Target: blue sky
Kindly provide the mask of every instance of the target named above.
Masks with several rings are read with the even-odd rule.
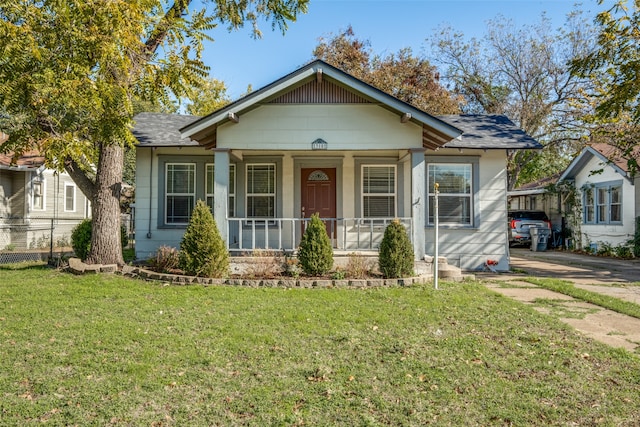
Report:
[[[255,91],[312,60],[312,53],[320,37],[338,33],[351,25],[357,38],[370,40],[373,51],[380,54],[393,53],[404,47],[411,47],[415,53],[423,53],[428,46],[425,41],[439,26],[448,25],[468,36],[482,37],[486,30],[486,22],[500,15],[512,19],[516,26],[538,23],[543,12],[551,19],[553,28],[562,27],[567,13],[577,8],[583,10],[587,16],[593,16],[606,6],[598,5],[596,0],[582,0],[581,4],[570,0],[321,0],[310,0],[308,13],[300,16],[296,22],[290,23],[288,31],[283,35],[278,31],[271,31],[270,25],[262,25],[263,38],[255,40],[249,37],[249,28],[230,33],[224,27],[219,27],[211,33],[215,41],[206,45],[205,61],[211,68],[210,75],[225,82],[231,99],[236,99],[245,92],[250,83]],[[605,5],[611,4],[613,0],[605,0]]]

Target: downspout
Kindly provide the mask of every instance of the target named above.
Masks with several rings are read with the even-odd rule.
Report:
[[[150,205],[149,207],[148,224],[148,232],[146,236],[150,240],[152,236],[151,228],[152,226],[152,212],[151,205],[153,202],[153,186],[152,182],[153,170],[153,157],[154,147],[150,147],[150,172],[149,176],[150,190],[150,197],[149,201]]]

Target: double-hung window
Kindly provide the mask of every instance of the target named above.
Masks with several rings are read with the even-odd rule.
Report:
[[[214,202],[215,196],[214,192],[215,182],[215,169],[214,164],[206,164],[206,186],[205,191],[206,203],[213,212],[214,206]],[[236,184],[235,178],[236,174],[235,169],[235,164],[230,164],[229,167],[228,201],[228,216],[231,217],[235,216]]]
[[[170,224],[184,224],[188,223],[193,209],[195,205],[196,191],[196,163],[166,163],[165,178],[165,198],[165,223]]]
[[[396,216],[396,202],[397,198],[396,175],[396,165],[362,165],[362,216],[365,218],[392,218]]]
[[[257,163],[255,164],[247,164],[246,169],[246,216],[252,218],[275,218],[276,212],[276,165],[273,163],[267,163],[261,164]]]
[[[473,168],[471,163],[429,163],[427,173],[428,203],[428,224],[434,224],[435,210],[435,184],[439,183],[438,196],[439,223],[466,226],[473,225],[474,214],[473,209],[473,190],[474,186],[473,179]]]
[[[608,182],[600,183],[583,187],[583,212],[585,224],[601,224],[622,223],[622,186],[620,181],[613,182]]]
[[[588,187],[584,189],[583,195],[584,215],[584,222],[588,224],[595,222],[595,205],[594,188]]]
[[[76,185],[69,183],[65,183],[64,200],[64,212],[75,212],[76,208]]]
[[[41,179],[33,181],[32,188],[32,205],[34,210],[45,210],[46,207],[45,202],[45,181]]]

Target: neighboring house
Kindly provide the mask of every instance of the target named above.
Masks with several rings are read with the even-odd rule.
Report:
[[[562,175],[559,180],[573,183],[581,203],[580,239],[577,243],[579,247],[592,246],[596,249],[599,245],[606,244],[614,247],[626,243],[635,233],[635,218],[640,216],[640,181],[637,176],[633,179],[629,174],[627,162],[613,146],[601,143],[597,143],[585,148],[572,162]],[[640,152],[636,152],[636,156],[640,156]]]
[[[211,207],[221,234],[233,255],[260,249],[295,251],[309,216],[318,211],[324,220],[335,250],[344,253],[355,251],[377,251],[386,225],[396,217],[407,227],[417,259],[434,252],[434,182],[439,183],[439,254],[465,270],[481,269],[488,259],[498,261],[497,269],[508,270],[506,152],[512,149],[540,148],[539,144],[502,116],[470,115],[435,117],[397,99],[324,62],[317,60],[205,117],[145,113],[137,115],[134,134],[138,140],[136,170],[136,256],[143,259],[153,255],[160,245],[178,247],[196,200],[204,199]]]
[[[563,196],[560,192],[549,192],[549,186],[555,185],[560,177],[560,173],[558,173],[531,183],[523,185],[513,190],[507,192],[509,210],[522,210],[545,211],[551,222],[553,230],[561,230],[562,226],[562,219],[567,207],[564,207]]]
[[[90,216],[90,209],[88,201],[67,174],[60,174],[44,167],[44,158],[38,152],[29,152],[17,158],[9,154],[0,154],[0,250],[49,249],[53,237],[54,246],[69,246],[71,230],[81,220]]]

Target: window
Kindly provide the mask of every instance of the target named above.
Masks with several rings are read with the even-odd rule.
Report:
[[[32,204],[34,210],[45,210],[46,205],[45,204],[45,184],[43,180],[39,179],[40,180],[33,181],[32,188]]]
[[[584,191],[584,222],[587,223],[594,223],[595,201],[594,196],[594,192],[593,188],[586,188]]]
[[[583,188],[583,199],[584,223],[589,224],[599,224],[622,223],[622,187],[620,181],[613,182],[601,183],[591,186]]]
[[[362,216],[365,218],[387,218],[396,216],[396,165],[362,165]]]
[[[165,174],[165,193],[166,197],[165,210],[165,222],[168,224],[184,224],[188,223],[195,204],[195,200],[196,196],[195,191],[195,181],[196,167],[195,163],[167,163]]]
[[[76,186],[73,184],[65,183],[64,196],[65,197],[64,202],[64,212],[75,212],[76,208]]]
[[[206,202],[213,212],[214,202],[215,172],[214,164],[206,164],[206,186],[205,190],[206,194]],[[231,217],[235,216],[235,190],[236,186],[235,175],[235,164],[229,164],[229,177],[228,200],[228,216]]]
[[[276,214],[275,208],[276,202],[276,164],[268,163],[270,164],[248,164],[246,167],[246,213],[247,217],[262,218],[274,218]]]
[[[448,163],[432,163],[428,165],[427,175],[428,201],[428,224],[434,224],[435,202],[434,184],[438,182],[439,186],[438,208],[439,206],[439,223],[445,224],[464,225],[473,225],[473,206],[472,193],[474,186],[472,178],[472,164]]]

